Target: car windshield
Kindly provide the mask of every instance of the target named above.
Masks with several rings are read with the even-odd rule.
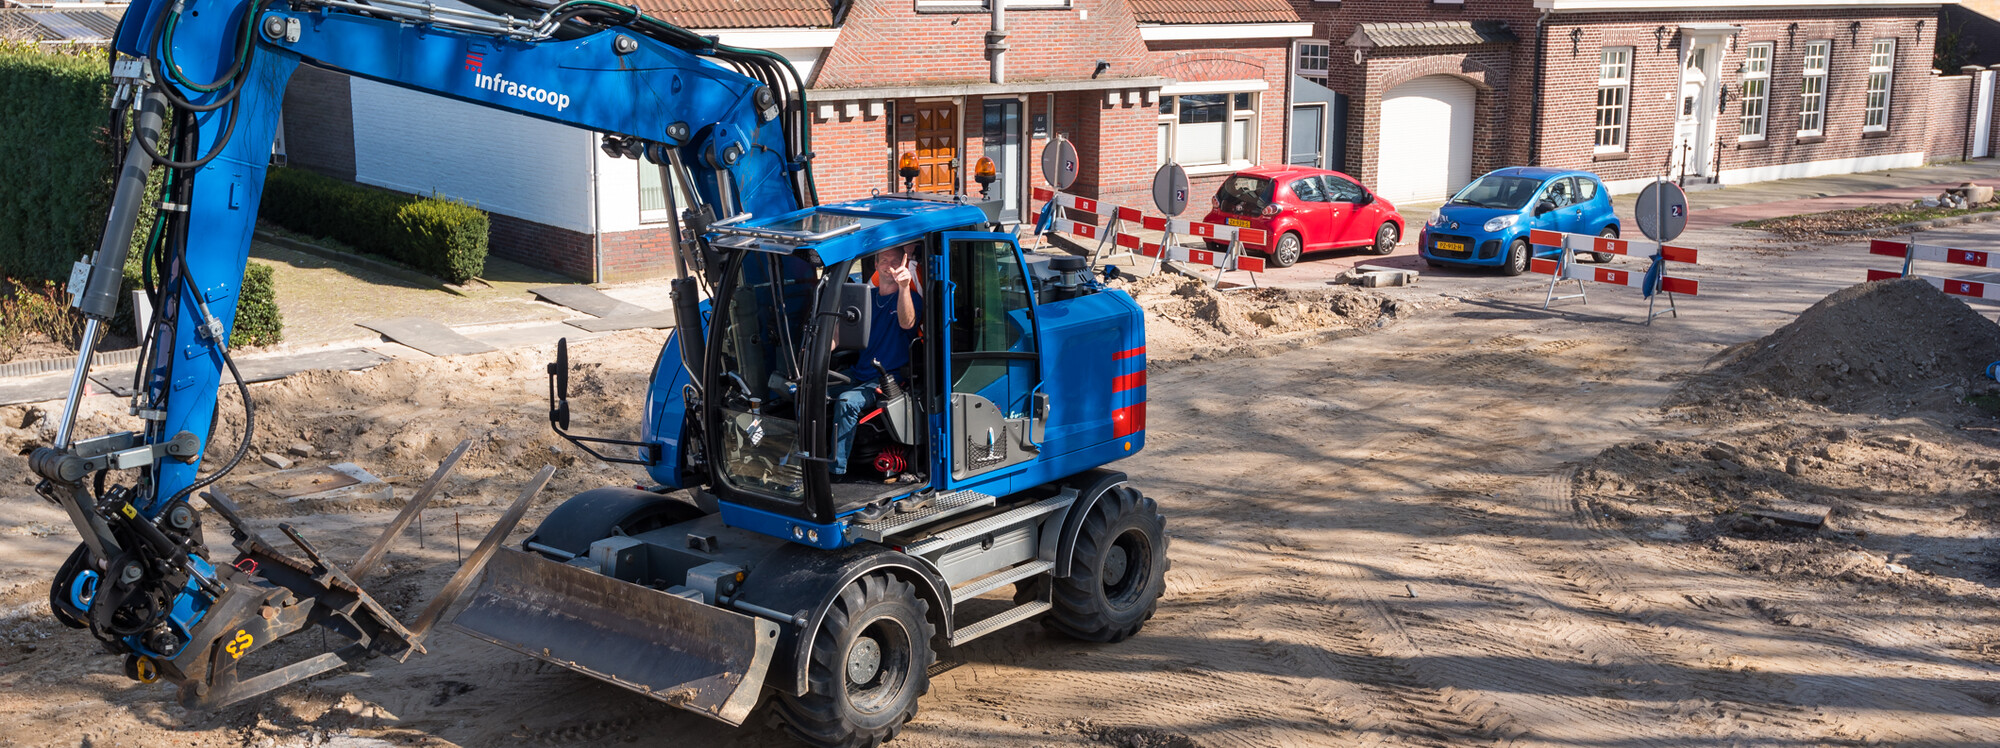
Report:
[[[1516,176],[1487,175],[1471,183],[1450,200],[1448,204],[1457,205],[1469,205],[1486,208],[1518,209],[1526,205],[1543,183],[1541,179]]]
[[[1226,212],[1242,214],[1257,214],[1271,204],[1273,195],[1273,182],[1269,178],[1239,174],[1231,177],[1221,186],[1215,197],[1219,208]]]

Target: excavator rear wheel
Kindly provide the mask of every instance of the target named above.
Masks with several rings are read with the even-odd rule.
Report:
[[[1136,633],[1155,612],[1164,588],[1164,575],[1168,567],[1164,519],[1154,501],[1129,486],[1120,485],[1101,498],[1086,517],[1075,542],[1070,576],[1053,581],[1052,612],[1044,619],[1047,626],[1076,639],[1099,642],[1119,642]]]
[[[803,698],[782,692],[776,702],[777,715],[795,737],[811,745],[826,748],[872,748],[894,738],[916,712],[918,699],[928,691],[928,669],[936,658],[930,644],[935,631],[927,616],[928,607],[912,585],[880,571],[862,576],[840,592],[813,641],[808,675],[809,692]]]

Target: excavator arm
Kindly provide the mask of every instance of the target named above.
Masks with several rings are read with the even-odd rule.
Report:
[[[215,482],[243,460],[256,424],[254,403],[239,380],[245,432],[224,464],[204,471],[224,370],[236,370],[227,347],[286,83],[301,63],[602,133],[607,151],[656,163],[696,195],[687,213],[694,227],[750,213],[781,214],[813,202],[802,82],[782,58],[767,52],[731,48],[604,0],[572,0],[548,7],[500,6],[451,8],[404,0],[140,0],[129,7],[115,43],[113,120],[125,145],[102,244],[72,272],[71,292],[88,328],[54,442],[30,457],[42,495],[65,508],[84,540],[52,585],[51,604],[57,617],[125,653],[128,675],[176,682],[189,706],[229,703],[369,656],[409,657],[519,518],[550,472],[537,476],[431,607],[407,627],[371,598],[360,583],[391,539],[431,495],[465,449],[453,454],[364,557],[345,571],[287,526],[291,550],[280,549],[243,523]],[[139,329],[142,346],[130,411],[145,423],[141,431],[77,439],[76,414],[97,333],[115,312],[124,268],[149,178],[156,170],[165,171],[158,222],[138,246],[154,317]],[[235,666],[246,654],[308,627],[333,631],[351,644],[259,675],[238,676]],[[199,494],[228,525],[235,559],[216,564],[190,501]],[[697,289],[679,250],[678,312],[691,315]],[[543,159],[532,143],[493,142],[495,159]],[[700,320],[689,318],[680,327],[699,336]],[[480,139],[480,133],[439,133],[437,137]]]

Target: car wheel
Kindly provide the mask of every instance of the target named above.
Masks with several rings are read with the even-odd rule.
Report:
[[[1599,232],[1598,237],[1616,238],[1619,235],[1615,227],[1607,226]],[[1594,260],[1599,263],[1607,263],[1613,260],[1613,255],[1609,253],[1593,252]]]
[[[1387,255],[1394,252],[1400,237],[1400,232],[1392,222],[1384,222],[1377,230],[1372,250],[1374,255]]]
[[[1501,272],[1505,276],[1517,276],[1527,271],[1531,260],[1530,246],[1525,238],[1517,238],[1510,245]]]
[[[1270,253],[1270,261],[1273,266],[1282,268],[1291,266],[1297,263],[1302,255],[1302,240],[1297,233],[1287,232],[1280,239],[1277,245]]]

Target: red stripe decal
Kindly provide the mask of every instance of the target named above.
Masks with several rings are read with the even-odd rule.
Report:
[[[1531,272],[1547,275],[1556,275],[1559,267],[1558,261],[1540,258],[1533,258],[1531,261]]]
[[[1142,245],[1139,237],[1132,235],[1120,233],[1116,235],[1116,244],[1121,247],[1130,248],[1138,248]]]
[[[1539,246],[1559,247],[1563,246],[1563,235],[1558,232],[1536,229],[1531,231],[1530,238],[1531,244]]]
[[[1596,268],[1596,282],[1620,285],[1628,285],[1628,271],[1604,268]]]
[[[1901,257],[1906,254],[1908,244],[1903,242],[1897,242],[1877,239],[1871,241],[1869,250],[1871,254]]]
[[[1867,272],[1867,281],[1877,281],[1895,279],[1903,276],[1898,272],[1869,269]]]
[[[1078,223],[1073,225],[1074,233],[1079,236],[1086,238],[1098,238],[1097,229],[1094,225]]]
[[[1143,370],[1136,373],[1117,376],[1114,381],[1114,392],[1123,392],[1145,386],[1146,380],[1146,374]]]
[[[1267,240],[1267,235],[1263,230],[1249,229],[1239,229],[1238,234],[1239,240],[1248,245],[1259,247],[1264,246]]]
[[[1972,297],[1984,297],[1985,284],[1976,282],[1956,279],[1944,279],[1943,291],[1948,294]]]
[[[1053,199],[1055,193],[1049,189],[1036,187],[1031,191],[1032,199],[1040,201],[1047,201]]]
[[[1669,261],[1691,264],[1697,264],[1698,253],[1696,249],[1664,245],[1660,249],[1661,254]]]
[[[1684,295],[1693,296],[1698,295],[1698,282],[1694,280],[1662,276],[1661,282],[1661,291]]]
[[[1142,220],[1142,225],[1144,229],[1164,231],[1166,228],[1166,219],[1162,217],[1150,216],[1144,216]]]
[[[1252,272],[1264,272],[1266,267],[1265,260],[1261,258],[1251,257],[1239,257],[1237,260],[1237,269]]]
[[[1146,243],[1141,246],[1140,254],[1147,257],[1157,258],[1162,256],[1161,245],[1150,243]]]
[[[1190,234],[1197,236],[1213,238],[1215,235],[1215,226],[1210,224],[1198,223],[1191,223],[1189,229]]]
[[[1625,240],[1607,237],[1597,237],[1594,244],[1594,251],[1616,254],[1627,254],[1628,244]]]
[[[1123,437],[1145,429],[1145,402],[1127,407],[1116,409],[1113,414],[1114,438]]]
[[[1214,266],[1215,262],[1215,254],[1213,251],[1188,249],[1189,262],[1197,264]]]
[[[1114,355],[1114,360],[1121,360],[1144,355],[1145,348],[1142,346],[1140,347],[1119,352]]]
[[[1989,266],[1989,253],[1981,251],[1953,249],[1947,251],[1946,263],[1980,266]]]
[[[1132,208],[1120,207],[1116,210],[1116,216],[1120,221],[1135,222],[1141,222],[1143,218],[1141,211]]]
[[[1098,201],[1086,198],[1078,197],[1075,200],[1077,209],[1093,213],[1097,212]]]

